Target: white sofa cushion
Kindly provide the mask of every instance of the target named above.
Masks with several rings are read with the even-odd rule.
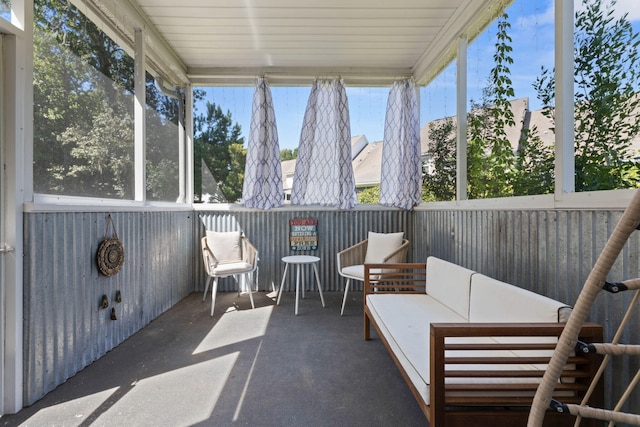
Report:
[[[385,257],[386,257],[400,247],[403,242],[403,232],[391,233],[381,233],[369,232],[368,235],[367,251],[365,257],[364,263],[382,263]]]
[[[367,306],[386,340],[424,401],[429,404],[429,380],[430,370],[429,365],[430,323],[435,322],[467,322],[464,318],[430,296],[418,294],[373,294],[367,296]]]
[[[469,309],[471,278],[475,272],[460,266],[435,257],[428,257],[426,265],[426,293],[450,308],[465,319],[469,319]]]
[[[469,322],[558,322],[559,310],[567,305],[549,298],[504,282],[477,273],[472,276],[471,283]]]

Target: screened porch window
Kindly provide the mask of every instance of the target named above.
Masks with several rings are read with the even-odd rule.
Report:
[[[12,3],[11,0],[1,0],[0,3],[0,17],[10,22],[11,22],[11,7]]]
[[[69,2],[52,2],[39,0],[35,2],[34,21],[34,192],[45,194],[122,199],[134,199],[133,59],[80,11]]]
[[[154,77],[147,73],[146,98],[147,98],[146,119],[146,172],[147,200],[152,201],[176,202],[180,196],[179,179],[179,99],[169,96],[162,93]]]

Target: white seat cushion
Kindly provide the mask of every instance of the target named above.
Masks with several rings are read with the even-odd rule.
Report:
[[[219,264],[213,269],[213,273],[218,276],[226,276],[231,275],[248,272],[252,270],[253,265],[242,261],[240,262],[227,263]]]
[[[237,262],[242,260],[241,240],[241,231],[223,232],[217,232],[208,230],[206,231],[207,241],[207,245],[219,263],[230,263]]]
[[[429,365],[430,323],[451,322],[466,322],[466,319],[428,295],[420,294],[374,294],[367,296],[367,305],[378,326],[409,377],[427,404],[429,400],[429,380],[430,370]]]
[[[352,265],[354,266],[349,266],[342,269],[341,273],[345,276],[355,279],[359,280],[364,281],[364,265]],[[370,273],[377,274],[383,271],[383,269],[372,269]],[[386,270],[391,271],[391,268]]]
[[[345,276],[361,280],[364,280],[364,265],[351,265],[353,266],[349,266],[342,269],[341,273]]]

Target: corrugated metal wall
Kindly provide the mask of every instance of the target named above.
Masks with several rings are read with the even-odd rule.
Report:
[[[414,247],[416,258],[424,259],[429,255],[434,255],[482,273],[570,304],[574,304],[592,267],[621,216],[623,211],[533,211],[428,211],[416,212],[414,226],[415,240],[422,243]],[[612,295],[602,292],[591,311],[590,320],[604,325],[606,340],[612,339],[632,297],[631,293]],[[607,278],[610,282],[640,277],[640,234],[634,232]],[[615,358],[606,378],[606,395],[609,402],[616,401],[639,367],[638,358]],[[630,325],[621,342],[640,344],[640,319],[636,312]],[[630,399],[631,412],[640,413],[640,396],[635,392]]]
[[[199,229],[193,212],[129,212],[111,214],[125,251],[125,260],[121,271],[112,277],[103,276],[98,271],[96,259],[97,248],[104,235],[107,213],[41,213],[25,214],[24,329],[24,399],[26,404],[31,404],[71,376],[116,346],[194,290],[195,278],[195,265],[199,255],[194,244]],[[102,294],[106,294],[111,305],[105,310],[99,308]],[[122,295],[122,303],[115,303],[115,293],[119,290]],[[115,308],[117,321],[110,319],[111,308]]]
[[[326,291],[342,291],[343,281],[336,273],[336,252],[365,238],[368,230],[383,232],[404,231],[412,243],[408,261],[424,261],[428,255],[435,255],[488,275],[569,303],[574,303],[590,270],[622,212],[553,210],[535,211],[404,211],[379,209],[346,211],[317,210],[299,211],[285,210],[257,211],[244,210],[228,211],[111,213],[127,255],[122,271],[112,278],[100,276],[94,256],[104,233],[106,213],[25,213],[25,402],[31,403],[137,331],[193,290],[203,291],[205,278],[199,251],[199,240],[206,228],[220,231],[241,229],[256,246],[260,255],[259,288],[266,291],[279,286],[284,268],[280,258],[292,254],[289,248],[289,218],[318,218],[319,246],[317,251],[303,252],[321,257],[320,276]],[[606,337],[611,338],[631,296],[602,294],[592,311],[590,319],[604,325]],[[640,235],[633,235],[610,275],[612,281],[640,277]],[[614,362],[614,372],[607,375],[607,397],[617,396],[638,368],[638,362],[622,359]],[[629,343],[640,343],[640,321],[637,314],[623,340]],[[98,309],[102,293],[107,295],[118,316],[117,322],[110,320],[110,310]],[[235,284],[227,278],[221,282],[221,290],[235,291]],[[632,395],[631,411],[640,412],[640,398]],[[113,302],[116,290],[122,291],[123,303]],[[292,280],[287,280],[285,290],[292,290]]]
[[[412,236],[412,212],[395,210],[347,211],[315,210],[305,211],[245,211],[223,212],[215,211],[199,212],[202,222],[202,235],[205,229],[220,231],[242,231],[257,248],[260,260],[259,265],[258,284],[259,290],[272,290],[272,285],[278,290],[285,267],[280,258],[290,255],[314,255],[321,258],[319,265],[319,275],[323,285],[323,290],[334,291],[342,291],[344,282],[336,272],[336,253],[366,238],[368,231],[383,232],[405,231],[405,236]],[[289,220],[294,218],[317,218],[319,239],[317,251],[291,251],[289,245]],[[227,291],[235,290],[236,286],[232,279],[220,279],[220,289]],[[285,281],[284,291],[294,290],[293,274],[289,273],[289,280]],[[198,290],[203,290],[205,281],[204,272],[200,266]],[[316,289],[312,282],[307,281],[307,290]],[[362,284],[353,284],[358,289],[362,289]]]

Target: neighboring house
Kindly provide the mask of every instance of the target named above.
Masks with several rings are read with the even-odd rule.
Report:
[[[291,197],[291,192],[295,170],[296,159],[283,161],[281,162],[282,172],[283,186],[285,201],[289,201]],[[369,145],[370,145],[365,135],[358,135],[351,138],[351,155],[352,161]],[[356,178],[356,186],[358,186],[357,176]],[[379,182],[379,170],[378,172],[378,184]]]
[[[383,142],[369,143],[365,135],[360,135],[352,138],[352,162],[356,187],[359,190],[380,184],[382,151],[383,151]],[[506,128],[506,134],[514,151],[518,149],[522,134],[525,129],[537,128],[539,137],[545,145],[553,146],[555,142],[554,126],[552,121],[543,114],[541,110],[529,111],[529,99],[525,97],[511,101],[515,124]],[[430,126],[439,124],[448,119],[453,121],[455,127],[457,123],[457,116],[430,121],[424,124],[420,131],[421,145],[421,155],[424,172],[428,174],[433,173],[433,166],[429,154],[429,140]],[[282,161],[283,181],[285,200],[290,200],[290,196],[295,168],[295,160]],[[632,141],[632,152],[640,158],[640,134]]]

